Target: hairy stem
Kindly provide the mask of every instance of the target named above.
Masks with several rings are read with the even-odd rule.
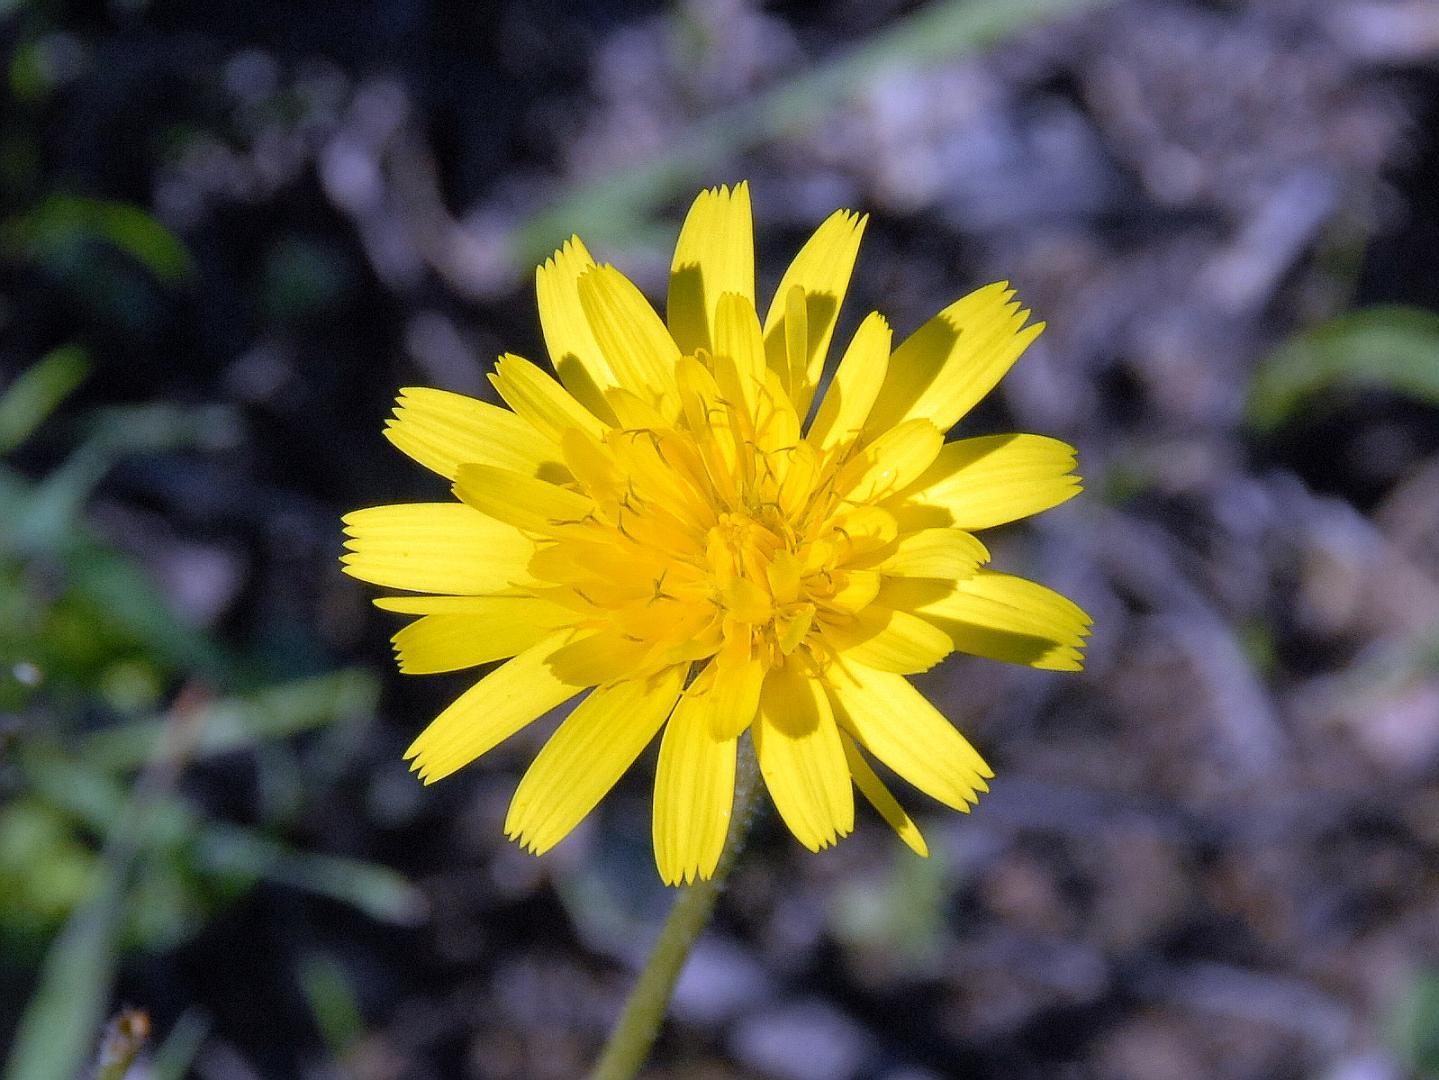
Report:
[[[667,1011],[672,992],[692,948],[709,921],[713,908],[748,834],[761,786],[759,772],[749,737],[740,738],[736,786],[731,822],[725,845],[712,878],[682,887],[589,1080],[633,1080],[647,1059]]]

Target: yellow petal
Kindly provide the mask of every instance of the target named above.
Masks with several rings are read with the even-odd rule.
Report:
[[[736,665],[722,665],[717,661],[714,665],[714,682],[707,695],[712,699],[713,714],[717,738],[733,738],[752,724],[758,708],[760,694],[767,666],[756,652]]]
[[[911,674],[927,671],[955,650],[948,634],[922,618],[877,602],[863,609],[853,620],[824,627],[824,641],[840,654],[844,662],[852,661],[888,672]]]
[[[922,857],[928,857],[928,848],[918,827],[903,809],[866,760],[850,736],[842,730],[841,739],[854,783],[865,797],[895,831],[903,842]]]
[[[460,503],[422,503],[373,507],[352,512],[343,518],[349,551],[342,558],[345,573],[376,585],[422,592],[473,594],[499,592],[531,580],[526,569],[535,545],[510,525],[493,520]]]
[[[780,383],[792,402],[812,390],[808,372],[810,350],[806,296],[804,287],[793,283],[784,294],[776,294],[774,305],[783,304],[783,325],[772,343],[767,339],[767,361],[774,371],[779,364]]]
[[[967,532],[950,528],[932,528],[920,530],[900,539],[893,550],[875,565],[874,569],[885,575],[956,580],[971,577],[981,564],[989,561],[989,553],[982,543]]]
[[[595,266],[581,276],[578,285],[581,306],[617,385],[640,396],[645,403],[671,417],[678,412],[678,398],[674,370],[681,354],[665,325],[637,287],[613,266]]]
[[[736,389],[745,404],[745,414],[753,425],[757,418],[759,401],[764,390],[767,372],[763,341],[752,301],[733,292],[721,294],[716,305],[714,328],[714,350],[716,359],[723,358],[732,361],[732,366],[716,363],[715,372],[721,391],[733,400]],[[731,388],[721,374],[733,372],[737,385]]]
[[[1044,327],[1042,323],[1024,327],[1029,312],[1010,300],[1014,293],[1002,282],[978,289],[939,313],[900,345],[890,359],[887,378],[870,414],[869,431],[879,432],[913,418],[926,418],[944,433],[990,391]]]
[[[472,600],[484,604],[473,611],[427,614],[403,628],[392,637],[401,673],[424,674],[457,670],[513,656],[553,631],[574,621],[574,613],[534,597],[502,597],[436,598]]]
[[[602,437],[606,426],[550,376],[529,361],[513,354],[505,354],[498,361],[490,380],[500,395],[515,413],[554,443],[559,443],[567,430],[577,429],[595,437]],[[504,464],[495,461],[485,463]]]
[[[566,463],[584,493],[598,505],[617,504],[628,488],[628,475],[620,467],[614,454],[599,438],[578,429],[571,429],[562,436],[561,447]]]
[[[969,743],[903,676],[852,665],[834,665],[827,674],[839,722],[862,746],[909,783],[952,808],[967,812],[993,773]]]
[[[567,682],[583,685],[596,685],[617,682],[638,676],[652,649],[648,642],[636,641],[613,630],[603,630],[596,633],[576,639],[555,650],[550,659],[551,666],[558,677]]]
[[[734,479],[737,439],[732,429],[732,410],[726,405],[712,373],[693,357],[683,357],[676,371],[684,417],[696,441],[698,454],[704,466],[707,478],[715,487],[722,501],[732,502],[739,498]]]
[[[543,581],[581,586],[586,594],[599,585],[608,598],[628,597],[633,600],[655,599],[656,583],[667,571],[667,559],[655,552],[605,541],[590,542],[586,539],[570,539],[565,542],[541,547],[529,564],[531,574]],[[610,604],[597,598],[601,606],[627,606],[621,598]]]
[[[910,609],[948,634],[958,651],[1050,670],[1080,670],[1084,664],[1081,652],[1091,621],[1083,610],[1057,592],[1023,578],[981,570],[972,577],[959,582],[952,591],[927,597],[901,582],[885,595],[895,603],[904,603],[909,595],[917,598]]]
[[[529,767],[516,792],[505,823],[505,834],[536,854],[547,851],[567,835],[602,799],[650,742],[673,709],[689,665],[675,666],[646,680],[631,681],[597,689],[564,720]]]
[[[770,592],[776,604],[789,604],[799,599],[804,565],[793,552],[782,548],[777,551],[765,569],[766,577]]]
[[[753,729],[760,770],[780,815],[800,842],[815,852],[853,830],[853,799],[849,771],[827,696],[817,681],[790,665],[769,671],[761,692],[759,718]]]
[[[920,418],[907,421],[885,432],[848,461],[836,479],[837,490],[847,493],[849,500],[860,503],[883,499],[910,485],[930,467],[943,446],[943,435],[929,420]]]
[[[752,216],[748,184],[741,181],[732,192],[725,186],[703,191],[692,206],[681,230],[671,266],[666,318],[670,332],[682,353],[692,355],[700,348],[713,351],[712,322],[719,297],[728,291],[746,298],[754,306],[754,265]]]
[[[782,613],[777,614],[775,622],[776,642],[784,656],[791,655],[807,638],[813,626],[817,610],[815,603],[806,602],[798,605]]]
[[[843,564],[859,561],[886,548],[897,538],[898,524],[893,514],[876,506],[861,505],[847,512],[835,515],[831,520],[834,528],[841,538],[840,556],[839,561]]]
[[[443,477],[453,479],[460,464],[477,462],[500,466],[529,475],[547,474],[552,478],[566,477],[556,443],[523,419],[506,409],[465,396],[436,389],[414,387],[402,389],[392,418],[386,421],[385,436],[400,450]]]
[[[676,885],[712,875],[724,845],[732,813],[736,765],[736,736],[719,734],[718,700],[712,696],[688,694],[681,698],[664,729],[656,775],[653,812],[653,841],[660,877],[668,884]]]
[[[614,419],[602,395],[603,388],[617,384],[617,380],[601,350],[582,307],[578,287],[579,278],[596,264],[576,235],[537,269],[536,278],[538,308],[545,342],[560,381],[587,409],[608,422]]]
[[[833,594],[825,599],[825,604],[842,612],[852,614],[861,610],[874,601],[883,583],[881,576],[877,572],[858,570],[841,571],[838,577],[840,585]]]
[[[856,332],[837,369],[808,433],[808,439],[824,449],[857,438],[863,428],[887,370],[891,340],[891,331],[888,323],[877,311],[867,317]]]
[[[758,463],[760,473],[768,474],[771,484],[765,491],[769,492],[776,485],[783,486],[793,465],[801,438],[801,419],[795,410],[777,375],[772,371],[766,370],[755,419],[756,427],[756,449],[763,460]]]
[[[390,596],[375,598],[372,602],[380,609],[403,614],[420,615],[443,614],[476,614],[490,611],[494,600],[537,599],[519,590],[508,590],[501,594],[473,595]]]
[[[464,465],[458,470],[454,492],[463,503],[481,513],[519,529],[543,535],[552,535],[591,517],[595,511],[595,503],[585,495],[512,471],[484,465]]]
[[[404,756],[427,785],[448,775],[485,753],[541,715],[577,694],[584,687],[564,682],[555,675],[547,659],[569,633],[564,631],[549,635],[484,677],[441,713],[411,744]]]
[[[960,440],[944,446],[934,463],[903,496],[907,508],[935,511],[921,519],[968,530],[988,528],[1029,516],[1062,503],[1080,492],[1080,478],[1072,473],[1076,459],[1073,447],[1056,439],[1029,434],[1009,434]]]
[[[783,276],[764,324],[764,335],[769,366],[789,382],[787,388],[798,414],[806,415],[826,358],[838,312],[848,286],[867,217],[841,210],[830,216],[807,241]],[[803,290],[807,339],[804,343],[804,358],[790,358],[786,327],[790,292],[795,285]]]

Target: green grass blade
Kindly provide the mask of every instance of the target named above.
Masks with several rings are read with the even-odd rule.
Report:
[[[170,284],[187,280],[194,271],[190,254],[181,240],[147,211],[130,203],[63,194],[52,194],[23,216],[8,223],[8,233],[21,247],[22,253],[33,258],[48,258],[86,241],[98,241],[116,248],[135,260],[160,282]]]
[[[5,1080],[74,1080],[94,1051],[94,1039],[104,1021],[113,982],[124,875],[129,867],[107,862],[101,865],[101,878],[90,900],[75,911],[50,948],[41,969],[38,986],[27,1005],[6,1065]]]
[[[379,921],[414,926],[429,910],[425,895],[402,875],[385,866],[357,859],[300,850],[248,827],[207,820],[200,808],[178,795],[156,796],[147,810],[144,837],[155,846],[184,842],[193,845],[193,858],[200,869],[211,874],[262,878],[344,903]],[[124,804],[124,787],[107,772],[32,747],[20,757],[21,769],[32,789],[107,838],[107,847],[116,842],[115,823]]]
[[[299,851],[248,828],[213,822],[205,825],[196,842],[198,862],[211,871],[252,875],[339,901],[355,908],[377,920],[402,925],[414,925],[424,917],[429,907],[423,893],[397,872],[381,865],[344,857]]]
[[[626,168],[622,173],[585,182],[565,193],[513,234],[508,255],[517,267],[540,260],[575,231],[590,240],[616,242],[640,232],[658,205],[711,178],[715,170],[749,149],[819,122],[827,113],[847,103],[878,78],[895,68],[918,69],[975,52],[1031,25],[1096,6],[1106,0],[939,0],[880,32],[845,55],[821,63],[769,91],[703,119],[671,143],[664,154]]]
[[[1439,407],[1439,315],[1422,309],[1399,306],[1377,306],[1342,315],[1290,340],[1269,356],[1257,368],[1251,384],[1247,410],[1250,424],[1261,432],[1277,429],[1330,390],[1341,388],[1377,388],[1393,391]]]
[[[299,985],[332,1059],[341,1060],[364,1035],[364,1023],[353,987],[342,966],[329,954],[311,951],[300,960],[297,971]]]
[[[311,678],[269,687],[247,696],[222,699],[198,710],[204,715],[200,733],[191,756],[200,758],[248,747],[368,714],[378,698],[378,682],[372,673],[361,669],[346,669]],[[85,739],[79,755],[91,765],[112,770],[135,768],[149,758],[164,733],[165,721],[158,719],[131,723],[97,732]]]
[[[181,1015],[165,1038],[156,1048],[149,1062],[149,1080],[185,1080],[210,1030],[210,1021],[196,1009],[189,1009]]]
[[[55,349],[37,361],[18,376],[0,397],[0,453],[8,453],[23,443],[54,410],[63,401],[83,382],[90,368],[87,351],[80,346],[72,344]]]

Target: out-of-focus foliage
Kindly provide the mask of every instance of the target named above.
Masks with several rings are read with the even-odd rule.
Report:
[[[97,246],[106,245],[131,257],[159,281],[168,284],[185,280],[193,270],[189,254],[178,238],[147,212],[130,204],[78,196],[56,194],[47,196],[36,208],[0,226],[0,251],[12,258],[28,259],[51,271],[78,280],[92,276]]]
[[[1259,365],[1250,389],[1249,412],[1253,424],[1266,431],[1292,420],[1301,408],[1322,408],[1324,394],[1343,388],[1368,388],[1394,391],[1439,408],[1439,313],[1413,307],[1385,306],[1349,312],[1311,329],[1282,346]]]
[[[624,247],[661,232],[650,223],[657,206],[683,195],[739,155],[769,141],[802,132],[896,70],[915,71],[968,53],[1051,17],[1076,14],[1105,0],[938,0],[835,59],[798,73],[774,88],[706,118],[652,159],[598,181],[592,179],[576,185],[540,214],[517,229],[510,242],[509,257],[516,268],[544,259],[565,236],[578,232],[594,241]]]
[[[89,363],[85,350],[74,344],[55,350],[21,373],[0,398],[0,453],[8,453],[23,443],[54,409],[83,381],[89,370]]]
[[[284,816],[251,828],[211,821],[204,809],[173,789],[179,767],[322,728],[332,743],[342,726],[362,722],[375,706],[375,679],[352,669],[297,681],[259,684],[254,691],[212,700],[198,688],[159,718],[152,716],[167,688],[179,680],[246,681],[244,657],[231,655],[178,617],[141,568],[90,532],[81,515],[97,483],[123,456],[233,440],[233,420],[222,412],[152,405],[105,410],[85,417],[77,447],[46,477],[35,483],[0,467],[0,686],[12,750],[6,785],[19,793],[0,806],[0,951],[10,960],[45,952],[39,985],[21,1023],[5,1074],[9,1080],[70,1080],[91,1053],[88,1043],[73,1033],[98,1030],[122,952],[174,948],[263,878],[352,904],[376,919],[410,923],[424,910],[422,897],[397,874],[367,862],[299,851],[271,835]],[[55,351],[29,369],[0,398],[0,438],[14,451],[85,377],[84,352],[73,347]]]
[[[1425,1078],[1439,1076],[1439,972],[1431,969],[1420,972],[1396,1003],[1391,1021],[1390,1037],[1408,1067],[1418,1076]]]

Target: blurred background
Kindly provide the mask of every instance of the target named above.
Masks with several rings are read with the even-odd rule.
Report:
[[[443,484],[390,448],[380,431],[396,388],[417,383],[490,397],[484,374],[502,349],[542,359],[532,268],[572,231],[661,297],[677,222],[700,185],[750,179],[763,296],[808,231],[838,206],[872,214],[840,335],[876,307],[903,333],[973,286],[1007,277],[1050,329],[960,432],[1039,431],[1077,444],[1088,494],[1032,523],[986,535],[998,562],[1076,597],[1097,619],[1087,672],[1070,677],[957,657],[919,681],[997,767],[994,790],[969,817],[911,798],[934,854],[919,861],[870,813],[839,848],[814,857],[765,820],[684,980],[648,1077],[712,1080],[1194,1080],[1393,1080],[1439,1075],[1439,12],[1433,0],[843,0],[837,3],[375,0],[365,4],[0,0],[0,1035],[7,1080],[67,1080],[90,1066],[101,1027],[125,1004],[145,1011],[151,1038],[136,1077],[560,1080],[584,1073],[668,901],[649,854],[649,757],[560,849],[538,861],[502,840],[505,804],[546,722],[445,783],[423,790],[399,760],[404,745],[472,676],[398,677],[386,641],[396,627],[338,567],[340,513],[363,505],[444,497]]]

